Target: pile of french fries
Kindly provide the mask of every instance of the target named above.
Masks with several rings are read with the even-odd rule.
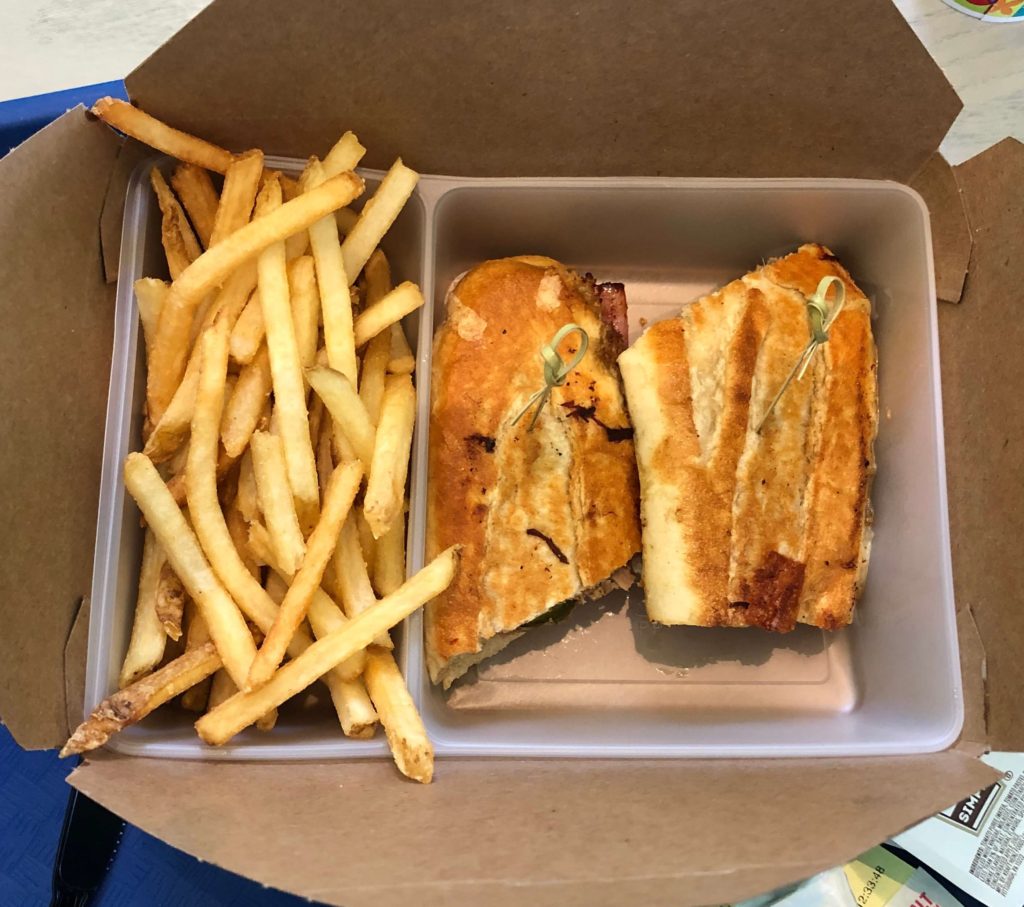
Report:
[[[120,690],[100,704],[65,744],[62,756],[91,750],[178,695],[184,708],[203,713],[195,725],[201,740],[220,746],[250,725],[271,730],[280,705],[320,680],[325,685],[345,736],[371,738],[381,723],[400,772],[423,783],[433,778],[433,749],[392,653],[391,629],[449,585],[458,566],[458,550],[448,549],[407,581],[405,559],[406,484],[415,414],[414,359],[400,320],[424,303],[419,287],[407,282],[392,288],[389,266],[379,244],[416,186],[418,176],[398,159],[359,213],[348,207],[365,189],[354,169],[365,151],[354,134],[346,132],[322,160],[312,157],[297,180],[267,168],[261,150],[235,154],[161,123],[128,103],[104,98],[92,111],[112,127],[179,160],[168,179],[155,167],[150,177],[162,214],[161,238],[171,279],[142,278],[135,286],[148,366],[143,452],[127,456],[124,483],[143,514],[146,527],[134,624],[120,676]]]

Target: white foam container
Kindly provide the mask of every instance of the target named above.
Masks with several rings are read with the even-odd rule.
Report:
[[[879,358],[880,423],[874,492],[875,536],[867,585],[852,627],[829,634],[805,626],[783,636],[758,631],[655,627],[646,621],[639,589],[578,606],[566,621],[533,629],[447,695],[431,685],[425,671],[421,617],[414,614],[399,637],[398,658],[439,755],[634,758],[924,754],[952,745],[962,725],[963,712],[949,547],[935,297],[928,214],[920,196],[898,183],[846,180],[721,180],[674,178],[530,179],[462,179],[426,176],[384,244],[397,278],[419,281],[427,304],[405,327],[417,350],[418,419],[410,484],[409,569],[423,566],[432,329],[443,319],[443,296],[456,275],[484,259],[526,253],[544,254],[626,285],[632,338],[648,323],[670,316],[691,299],[808,240],[829,245],[873,302]],[[160,273],[159,218],[146,179],[151,161],[136,173],[129,188],[122,248],[93,588],[85,707],[90,708],[113,690],[130,629],[141,544],[137,510],[123,492],[119,471],[125,454],[138,447],[144,384],[131,284],[137,276]],[[387,755],[384,740],[356,741],[343,738],[329,709],[286,708],[272,734],[248,730],[220,750],[198,743],[187,714],[167,708],[111,739],[110,748],[137,755],[201,759],[328,759]],[[300,164],[278,160],[272,165],[294,171]],[[366,172],[370,192],[381,174]]]

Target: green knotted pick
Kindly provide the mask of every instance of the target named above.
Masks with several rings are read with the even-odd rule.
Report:
[[[829,340],[829,330],[845,304],[845,285],[839,277],[828,276],[821,279],[813,295],[805,299],[807,310],[811,339],[766,410],[755,432],[760,432],[793,379],[801,380],[810,364],[817,349]],[[834,304],[830,308],[827,301],[828,292],[832,285],[836,287]]]
[[[536,404],[536,408],[527,429],[532,432],[542,410],[549,400],[553,389],[564,384],[570,372],[579,365],[588,350],[589,336],[583,328],[574,323],[568,323],[559,329],[549,343],[541,347],[540,354],[543,364],[544,387],[531,396],[524,407],[512,421],[513,426]],[[579,347],[572,359],[567,363],[563,361],[557,350],[560,343],[573,332],[579,335]]]

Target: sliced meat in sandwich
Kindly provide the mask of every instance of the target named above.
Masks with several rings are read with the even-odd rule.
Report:
[[[636,436],[644,527],[643,578],[648,616],[660,623],[791,630],[797,621],[832,630],[849,623],[866,575],[870,537],[870,485],[875,470],[874,441],[877,429],[876,351],[871,329],[870,302],[827,248],[807,244],[684,308],[679,316],[653,325],[619,360]],[[846,302],[802,380],[793,379],[760,429],[762,417],[811,339],[806,300],[829,274],[843,280]]]
[[[426,608],[426,645],[430,676],[447,687],[470,667],[499,650],[562,604],[602,595],[616,583],[627,587],[633,579],[627,565],[640,549],[639,492],[631,429],[615,360],[627,343],[626,303],[621,284],[598,284],[547,258],[533,256],[489,261],[474,268],[457,281],[448,294],[446,319],[435,336],[431,385],[428,557],[454,543],[463,545],[460,572],[449,589]],[[515,421],[532,395],[544,386],[540,349],[568,322],[584,327],[590,338],[588,351],[562,387],[555,388],[531,431],[532,412]],[[571,334],[558,346],[563,362],[572,360],[580,338]]]

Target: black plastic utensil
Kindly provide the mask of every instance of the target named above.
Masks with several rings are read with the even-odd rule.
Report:
[[[124,830],[124,821],[73,788],[70,792],[54,866],[51,907],[85,907],[99,888],[114,858]]]

